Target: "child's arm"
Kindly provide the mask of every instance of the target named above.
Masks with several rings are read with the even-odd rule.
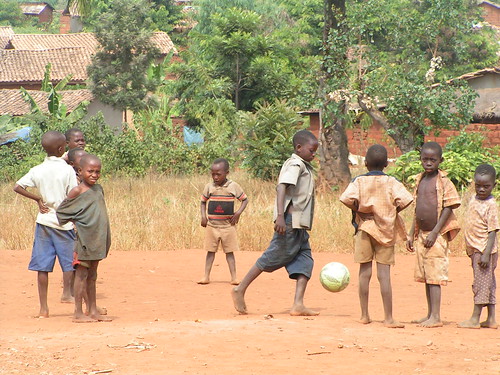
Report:
[[[413,220],[409,235],[407,241],[406,245],[407,251],[412,252],[414,252],[414,245],[413,247],[415,228],[415,220]]]
[[[44,214],[49,212],[49,208],[48,207],[43,200],[43,198],[30,192],[23,187],[17,184],[16,183],[13,190],[17,193],[25,197],[33,200],[37,202],[39,209],[40,212]]]
[[[241,214],[245,209],[248,203],[248,198],[244,200],[241,203],[240,207],[237,212],[234,213],[230,220],[231,225],[234,225],[238,223]]]
[[[277,218],[275,222],[274,229],[278,234],[283,235],[286,233],[286,226],[284,214],[285,196],[287,185],[280,182],[277,187]]]
[[[495,241],[497,233],[496,229],[495,231],[490,231],[488,234],[488,238],[486,247],[482,254],[481,258],[479,262],[480,267],[484,268],[488,267],[491,255],[491,252],[493,248]]]
[[[208,221],[206,213],[206,202],[202,201],[200,206],[201,210],[201,226],[206,228]]]
[[[453,209],[459,206],[460,205],[453,205],[455,206],[444,207],[441,213],[441,215],[437,223],[434,228],[427,236],[423,242],[424,247],[429,248],[433,246],[442,228],[445,224],[450,216],[451,216]]]

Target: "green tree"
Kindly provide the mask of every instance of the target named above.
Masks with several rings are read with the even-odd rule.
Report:
[[[0,25],[4,25],[19,26],[26,24],[26,18],[23,14],[20,8],[17,0],[5,0],[0,3]]]
[[[159,55],[158,49],[152,44],[151,37],[149,11],[149,6],[142,0],[114,0],[110,11],[103,15],[96,30],[96,37],[100,44],[100,48],[93,58],[92,63],[88,68],[90,87],[93,94],[103,102],[116,108],[138,110],[146,106],[146,97],[149,92],[154,91],[158,81],[148,79],[146,74],[149,67]]]
[[[445,80],[472,70],[495,64],[497,48],[489,37],[489,32],[474,27],[480,20],[476,5],[466,0],[427,0],[416,3],[409,0],[393,0],[375,1],[355,1],[348,11],[352,44],[356,48],[356,72],[352,75],[351,96],[366,113],[381,124],[403,152],[411,151],[423,142],[424,135],[434,128],[456,128],[468,124],[472,116],[475,95],[465,82],[456,82],[452,85],[444,84]],[[381,103],[385,107],[383,112],[378,109]],[[382,19],[381,8],[385,12]]]

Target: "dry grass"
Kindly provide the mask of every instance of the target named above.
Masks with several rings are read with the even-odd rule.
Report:
[[[114,250],[155,250],[159,251],[198,248],[202,248],[204,231],[200,224],[199,208],[200,196],[205,183],[210,179],[209,175],[190,177],[169,177],[152,175],[144,178],[115,178],[102,180],[111,221]],[[244,172],[236,172],[230,176],[241,185],[251,200],[246,210],[243,214],[238,228],[241,250],[263,251],[267,246],[273,234],[272,214],[275,195],[275,184],[252,179]],[[352,231],[350,211],[338,201],[338,193],[318,191],[313,229],[311,233],[311,243],[313,251],[328,252],[352,252]],[[0,185],[0,205],[2,212],[0,223],[0,249],[27,250],[31,249],[36,211],[35,203],[14,193],[11,185]],[[463,254],[463,235],[451,243],[454,254]],[[412,208],[404,211],[404,217],[407,222],[411,221]],[[464,208],[458,210],[458,217],[462,220]],[[399,246],[398,251],[404,251],[403,246]]]

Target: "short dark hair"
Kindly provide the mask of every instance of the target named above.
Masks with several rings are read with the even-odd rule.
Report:
[[[298,145],[303,145],[308,143],[311,142],[317,141],[317,139],[315,135],[309,131],[307,130],[299,130],[293,137],[293,144],[294,148]]]
[[[66,141],[70,141],[71,138],[74,134],[79,133],[83,133],[84,132],[77,128],[70,128],[72,129],[68,129],[65,133]]]
[[[387,166],[387,151],[385,147],[379,144],[373,144],[367,151],[365,158],[367,166],[371,168],[382,169]]]
[[[497,174],[495,169],[492,165],[488,164],[480,164],[475,170],[474,176],[475,175],[485,175],[491,177],[493,181],[496,181]]]
[[[68,151],[68,159],[70,162],[74,162],[75,160],[76,154],[80,152],[86,153],[86,151],[82,148],[77,147]]]
[[[224,158],[218,158],[213,161],[212,165],[219,164],[223,164],[224,167],[226,171],[228,171],[230,166],[228,160]]]
[[[423,151],[427,149],[430,150],[437,152],[440,158],[442,155],[442,147],[436,142],[430,141],[432,142],[428,142],[424,143],[421,149],[421,151]]]
[[[88,153],[84,155],[83,155],[80,161],[80,167],[82,167],[82,168],[88,163],[92,161],[96,161],[100,163],[102,163],[101,162],[100,158],[93,154],[88,154]]]

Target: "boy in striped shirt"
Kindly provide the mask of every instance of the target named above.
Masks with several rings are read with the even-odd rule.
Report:
[[[206,228],[204,247],[207,252],[204,277],[197,284],[208,284],[210,281],[210,274],[217,250],[220,242],[226,257],[231,277],[231,285],[239,285],[236,275],[236,269],[234,251],[239,250],[238,240],[236,230],[236,225],[239,221],[240,216],[248,204],[248,199],[239,184],[226,178],[229,173],[229,164],[226,159],[220,158],[212,162],[211,171],[213,182],[207,184],[205,187],[201,197],[201,225]],[[238,210],[235,213],[235,200],[239,200],[241,204]]]

